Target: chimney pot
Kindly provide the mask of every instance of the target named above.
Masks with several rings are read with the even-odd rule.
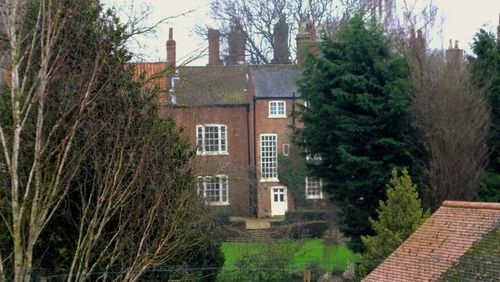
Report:
[[[447,51],[446,49],[446,61],[447,65],[453,69],[458,70],[462,69],[463,65],[464,58],[464,54],[463,50],[459,48],[458,44],[458,40],[455,40],[455,44],[453,48],[452,44],[452,40],[450,38],[449,43],[449,47]]]
[[[317,49],[316,34],[314,24],[311,20],[306,22],[299,22],[299,31],[296,37],[297,51],[297,62],[301,67],[305,61],[305,57],[306,53],[304,52],[311,52],[317,54],[318,50]]]

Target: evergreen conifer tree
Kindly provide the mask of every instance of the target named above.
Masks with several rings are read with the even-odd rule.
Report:
[[[404,169],[400,177],[395,169],[392,172],[392,177],[387,187],[387,199],[385,202],[381,201],[377,211],[378,217],[376,220],[370,217],[370,223],[376,234],[375,236],[362,236],[362,242],[366,250],[358,267],[357,271],[359,277],[364,277],[375,268],[420,226],[429,215],[423,211],[416,187],[412,182],[407,170]]]
[[[360,235],[373,234],[367,218],[374,215],[379,201],[384,196],[386,180],[392,168],[410,167],[411,161],[411,133],[410,100],[408,94],[410,89],[408,64],[403,57],[395,55],[390,50],[388,40],[377,25],[375,19],[365,23],[362,15],[354,16],[338,33],[335,38],[324,38],[319,47],[321,54],[317,56],[309,55],[306,61],[303,78],[298,82],[302,97],[308,103],[299,116],[305,125],[296,139],[306,153],[320,156],[322,161],[308,164],[312,174],[322,179],[326,190],[340,210],[339,222],[341,231],[351,238],[350,247],[356,251],[362,250]]]
[[[491,153],[487,170],[487,177],[485,182],[479,191],[479,200],[496,202],[500,201],[500,42],[496,40],[494,35],[482,29],[476,34],[472,45],[472,49],[475,56],[470,58],[470,66],[473,82],[478,86],[487,88],[487,96],[491,111],[491,132],[489,142]]]

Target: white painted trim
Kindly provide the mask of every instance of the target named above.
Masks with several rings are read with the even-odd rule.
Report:
[[[205,188],[206,188],[202,183],[202,191],[200,191],[200,185],[199,187],[200,180],[203,184],[205,178],[214,178],[218,177],[222,179],[223,178],[225,179],[226,193],[226,201],[212,202],[205,201],[206,206],[207,205],[214,206],[228,206],[230,205],[229,196],[229,179],[228,175],[222,174],[215,174],[217,175],[199,176],[197,178],[198,182],[197,185],[198,189],[198,193],[204,198],[206,197],[205,194]],[[222,200],[222,190],[219,194],[219,196]]]
[[[308,195],[308,178],[306,175],[305,180],[305,193],[306,199],[323,199],[323,186],[322,179],[319,179],[319,181],[320,195]]]
[[[267,134],[260,134],[259,137],[259,147],[260,151],[259,158],[260,178],[260,182],[278,182],[278,135],[273,133],[269,133]],[[275,138],[276,146],[275,150],[276,156],[276,177],[274,177],[266,178],[262,177],[262,137],[264,136],[273,136],[277,138]]]
[[[195,130],[195,134],[196,154],[199,155],[209,156],[216,155],[229,155],[228,145],[229,147],[228,138],[228,126],[225,124],[197,124]],[[220,150],[221,145],[220,142],[221,138],[219,138],[219,150],[217,151],[208,151],[200,150],[200,148],[198,145],[198,128],[203,128],[202,134],[203,138],[202,139],[202,143],[204,143],[205,126],[206,127],[218,127],[219,129],[219,137],[221,132],[220,129],[221,127],[225,127],[225,150]],[[204,146],[204,144],[201,145]]]
[[[286,103],[286,101],[282,100],[272,100],[268,102],[268,118],[287,118]],[[271,114],[271,104],[273,103],[281,103],[283,104],[283,108],[284,112],[283,114]],[[277,105],[276,104],[276,109],[278,109]]]

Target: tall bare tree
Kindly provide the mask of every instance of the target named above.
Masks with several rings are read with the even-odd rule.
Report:
[[[421,56],[418,64],[413,65],[413,78],[416,89],[412,102],[415,124],[419,132],[419,140],[423,146],[425,153],[425,158],[423,165],[424,179],[426,186],[423,196],[429,206],[436,209],[445,200],[471,200],[475,197],[483,177],[488,155],[488,148],[486,142],[489,131],[490,121],[490,115],[484,91],[473,86],[468,75],[461,66],[445,63],[441,53],[437,53],[432,56]]]
[[[205,215],[206,210],[200,202],[187,164],[190,158],[186,144],[172,122],[158,120],[153,91],[134,81],[133,68],[126,64],[132,55],[122,46],[130,35],[111,11],[103,11],[98,1],[0,0],[0,24],[4,37],[8,73],[5,85],[0,85],[0,176],[4,188],[0,192],[0,216],[2,245],[0,249],[0,281],[31,281],[33,268],[42,261],[36,250],[42,236],[55,233],[45,227],[55,222],[64,206],[70,206],[69,224],[57,230],[75,230],[76,238],[69,248],[68,281],[86,281],[95,279],[129,281],[137,281],[150,268],[164,264],[184,261],[182,255],[200,245],[210,232],[210,218]]]
[[[375,14],[380,24],[384,28],[384,32],[391,38],[393,48],[402,54],[406,54],[411,46],[408,45],[408,37],[417,31],[422,35],[425,45],[428,45],[428,40],[432,39],[430,35],[435,28],[439,28],[440,13],[433,0],[407,0],[403,1],[387,0],[360,0],[362,9]]]

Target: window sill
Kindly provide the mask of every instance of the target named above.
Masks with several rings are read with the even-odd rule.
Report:
[[[206,205],[215,206],[228,206],[230,205],[229,202],[205,202]]]
[[[197,152],[197,155],[200,156],[218,156],[229,155],[229,153],[227,152]]]
[[[312,200],[323,199],[323,196],[306,196],[307,201],[308,200]]]
[[[279,182],[279,179],[277,178],[262,178],[261,177],[260,182]]]
[[[268,118],[287,118],[287,116],[285,115],[276,115],[272,116],[268,116]]]

